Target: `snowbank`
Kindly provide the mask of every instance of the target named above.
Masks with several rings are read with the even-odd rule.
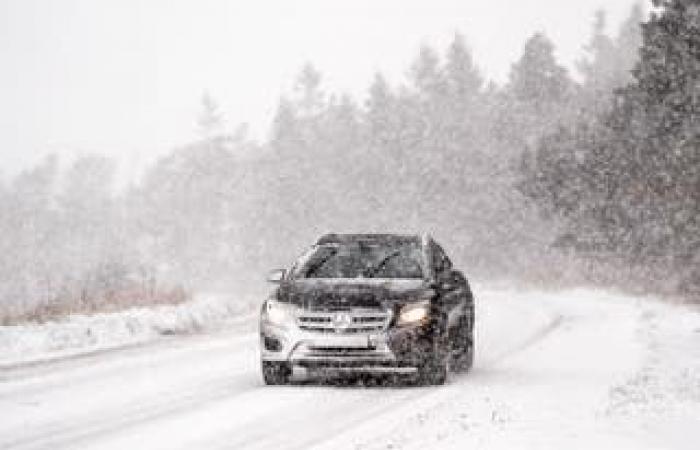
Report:
[[[161,306],[150,308],[140,307],[118,312],[89,315],[71,315],[62,320],[40,324],[30,324],[10,326],[0,326],[0,365],[23,363],[50,358],[64,357],[77,354],[141,343],[165,336],[188,334],[219,329],[235,323],[248,321],[257,309],[258,303],[252,299],[242,300],[219,295],[202,295],[189,302],[178,305]]]

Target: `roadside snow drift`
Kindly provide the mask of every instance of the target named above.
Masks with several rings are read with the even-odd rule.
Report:
[[[12,326],[0,326],[0,365],[52,358],[146,342],[163,336],[188,334],[207,330],[211,331],[236,320],[247,320],[256,308],[256,302],[242,300],[220,295],[202,295],[192,301],[172,306],[160,306],[152,308],[135,308],[119,312],[88,315],[71,315],[62,320],[38,324],[31,324]]]

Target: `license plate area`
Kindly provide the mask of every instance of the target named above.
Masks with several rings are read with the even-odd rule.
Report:
[[[328,336],[323,339],[309,341],[309,345],[315,348],[349,348],[366,349],[375,347],[376,341],[368,335],[361,335],[357,336]]]

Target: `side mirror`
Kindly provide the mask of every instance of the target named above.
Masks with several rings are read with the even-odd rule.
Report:
[[[267,280],[268,282],[273,283],[280,283],[283,281],[286,274],[286,270],[282,269],[277,269],[268,273]]]

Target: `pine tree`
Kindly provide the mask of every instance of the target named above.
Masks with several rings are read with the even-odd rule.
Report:
[[[422,99],[429,102],[437,100],[442,92],[444,94],[444,80],[441,71],[441,66],[440,59],[436,51],[431,47],[424,45],[419,49],[419,55],[411,67],[410,74],[411,85]]]
[[[655,127],[660,135],[674,135],[689,123],[697,125],[700,115],[700,87],[698,83],[700,77],[700,0],[654,0],[654,5],[662,10],[652,14],[651,18],[643,27],[643,43],[640,56],[641,61],[634,71],[635,81],[626,92],[626,97],[633,98],[640,103],[639,107],[656,121]]]
[[[7,208],[3,213],[6,217],[4,233],[10,240],[10,250],[2,257],[9,258],[4,262],[13,275],[10,284],[10,300],[23,302],[23,306],[34,306],[38,302],[47,302],[53,299],[53,289],[49,282],[51,275],[56,245],[62,243],[56,232],[58,226],[53,196],[58,174],[58,159],[54,154],[43,159],[39,165],[18,175],[11,184]]]
[[[320,114],[326,105],[326,98],[324,93],[321,89],[321,84],[322,78],[320,72],[311,64],[307,62],[303,67],[297,78],[294,88],[297,114],[302,118],[312,118]]]
[[[639,58],[639,53],[642,42],[642,30],[641,25],[644,20],[644,13],[641,3],[636,3],[632,7],[627,18],[621,25],[615,40],[615,44],[617,51],[617,60],[615,65],[619,78],[622,82],[619,87],[632,82],[632,71]]]
[[[278,145],[282,142],[289,141],[295,139],[298,134],[298,119],[292,102],[285,97],[281,97],[279,101],[272,125],[272,131],[271,142]]]
[[[361,134],[360,127],[360,112],[358,107],[352,98],[347,95],[341,95],[339,99],[331,101],[324,119],[325,125],[321,139],[327,141],[327,146],[335,149],[335,156],[357,152],[360,143]]]
[[[448,50],[445,68],[445,70],[451,102],[452,101],[462,105],[469,105],[480,92],[483,82],[483,78],[473,60],[471,53],[467,47],[464,37],[460,33],[456,33]]]
[[[572,83],[568,76],[566,69],[557,62],[554,53],[554,45],[543,33],[536,33],[526,42],[522,57],[512,66],[508,87],[513,96],[520,101],[532,105],[536,111],[543,111],[555,105],[565,102],[572,91]]]
[[[366,117],[370,142],[374,145],[385,148],[393,144],[397,136],[397,122],[396,99],[389,85],[384,77],[379,73],[377,73],[369,89],[369,96],[366,102]]]
[[[643,26],[643,41],[639,63],[634,71],[634,81],[621,94],[620,105],[611,118],[613,125],[624,132],[623,137],[629,144],[627,156],[628,167],[638,167],[626,187],[624,201],[635,209],[639,224],[635,245],[643,241],[646,254],[658,255],[670,252],[673,257],[686,261],[700,250],[700,235],[698,231],[700,208],[700,160],[698,142],[700,138],[700,15],[700,0],[655,0],[654,5],[659,8]]]
[[[205,93],[202,97],[201,102],[201,110],[197,119],[200,133],[205,140],[210,140],[221,136],[223,132],[223,117],[218,104],[209,93]]]
[[[502,137],[502,145],[512,158],[520,158],[524,152],[528,158],[542,136],[552,132],[561,124],[568,123],[577,112],[573,99],[577,87],[569,77],[567,70],[557,62],[554,53],[554,46],[544,34],[536,33],[525,43],[522,56],[511,68],[509,79],[502,96],[496,96],[493,114],[497,123],[495,133]]]
[[[612,91],[623,84],[625,80],[618,80],[616,70],[618,54],[614,42],[606,33],[606,16],[604,10],[598,10],[595,15],[591,37],[585,48],[587,54],[585,58],[578,63],[578,67],[583,76],[582,90],[583,102],[583,107],[595,114],[601,113],[609,108],[612,98]]]

